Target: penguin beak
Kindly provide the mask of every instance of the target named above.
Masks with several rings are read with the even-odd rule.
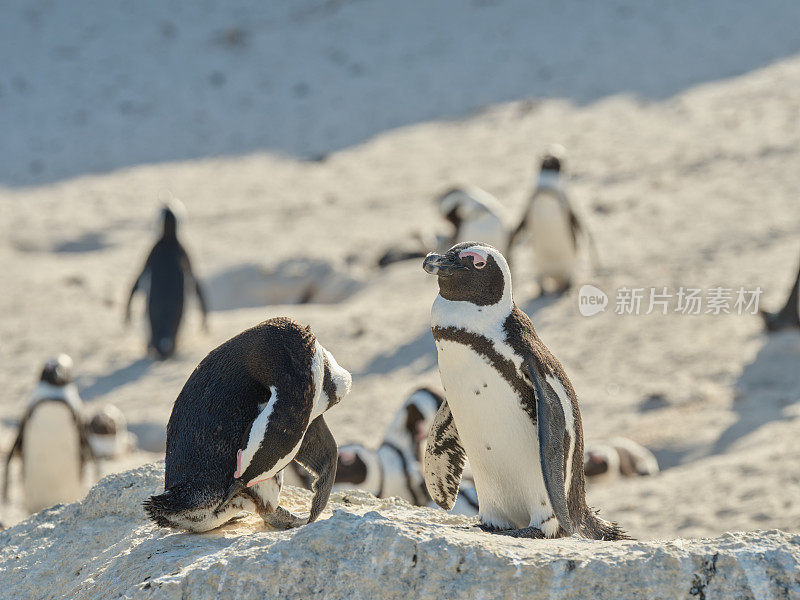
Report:
[[[456,257],[448,255],[442,255],[434,253],[429,253],[426,257],[423,263],[423,269],[428,273],[440,276],[449,276],[459,270],[464,270],[468,268],[461,264]]]

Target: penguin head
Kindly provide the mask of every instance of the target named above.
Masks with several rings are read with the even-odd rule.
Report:
[[[548,153],[544,155],[541,164],[541,171],[552,171],[558,173],[561,171],[561,159],[558,157]]]
[[[469,198],[465,193],[463,189],[456,187],[448,190],[437,197],[435,202],[438,209],[443,218],[449,222],[458,230],[464,218],[464,208],[465,200]]]
[[[348,444],[340,447],[338,453],[334,489],[338,490],[356,488],[363,489],[376,495],[380,492],[382,473],[382,469],[379,458],[375,452],[369,450],[360,444]]]
[[[55,358],[48,360],[44,366],[41,374],[40,381],[55,386],[64,386],[73,382],[73,361],[67,354],[60,354]]]
[[[323,393],[327,399],[327,406],[331,407],[340,402],[350,391],[352,384],[352,376],[347,370],[340,366],[332,354],[317,341],[315,343],[315,355],[321,356],[324,366],[322,373],[322,381],[317,383],[321,388]]]
[[[423,445],[427,439],[428,431],[439,408],[444,400],[440,394],[426,387],[416,389],[408,396],[388,427],[383,442],[388,442],[399,448],[410,451],[419,460]]]
[[[440,296],[446,300],[472,303],[478,307],[496,305],[505,299],[507,304],[511,304],[511,276],[508,264],[500,251],[490,245],[477,242],[465,242],[454,245],[445,254],[429,253],[422,264],[426,272],[437,275]]]
[[[609,468],[609,460],[607,455],[601,452],[587,451],[585,456],[584,465],[584,472],[586,477],[594,477],[608,472]]]
[[[551,144],[547,151],[542,157],[540,171],[550,171],[558,174],[562,169],[566,153],[566,148],[559,144]]]
[[[417,460],[421,459],[423,445],[427,439],[429,429],[438,410],[444,400],[441,395],[428,388],[419,388],[413,392],[404,404],[405,419],[403,424],[407,437],[412,441],[414,454]]]

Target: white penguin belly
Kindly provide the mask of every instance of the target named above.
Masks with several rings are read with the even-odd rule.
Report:
[[[517,394],[495,369],[469,347],[454,342],[438,340],[437,345],[441,378],[455,423],[472,469],[479,505],[480,518],[484,523],[503,529],[539,526],[553,514],[542,476],[539,454],[538,434],[535,425],[521,407]],[[552,534],[549,525],[557,526],[557,520],[551,519],[545,526],[547,536]]]
[[[572,233],[569,215],[557,198],[551,195],[543,195],[534,201],[529,218],[532,244],[539,272],[544,276],[550,276],[560,278],[570,277],[574,268],[576,259],[576,249]]]
[[[83,492],[79,436],[70,408],[59,402],[46,402],[36,408],[26,424],[23,441],[23,481],[26,508],[33,513],[56,504],[72,502],[82,498]]]

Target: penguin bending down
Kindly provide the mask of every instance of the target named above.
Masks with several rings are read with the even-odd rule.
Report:
[[[768,331],[777,331],[788,328],[800,328],[800,270],[799,270],[794,282],[790,291],[789,296],[783,308],[778,313],[770,313],[761,309],[760,313],[765,323],[765,326]]]
[[[525,230],[529,231],[538,272],[539,284],[544,293],[562,293],[570,287],[577,262],[577,239],[579,233],[583,233],[592,246],[593,255],[596,262],[596,254],[592,239],[578,218],[572,207],[561,180],[561,158],[552,154],[546,154],[542,161],[536,189],[530,199],[523,218],[511,236],[511,244]]]
[[[473,239],[479,239],[499,249],[503,252],[508,252],[511,235],[511,229],[503,205],[491,194],[477,187],[455,187],[443,193],[435,200],[440,214],[456,228],[447,247],[460,242]]]
[[[209,353],[190,376],[175,402],[167,429],[165,492],[148,498],[143,505],[151,519],[161,526],[203,532],[220,526],[242,511],[256,512],[271,526],[281,528],[294,527],[315,521],[327,503],[336,472],[337,446],[323,418],[324,412],[339,402],[350,390],[351,376],[317,340],[308,327],[284,317],[268,320],[237,335]],[[302,519],[279,506],[284,468],[294,459],[315,475],[310,515]]]
[[[601,519],[586,506],[581,419],[577,396],[561,365],[539,338],[528,316],[515,306],[512,295],[510,270],[501,252],[483,243],[468,242],[455,245],[446,254],[429,254],[422,265],[427,272],[438,275],[439,294],[433,303],[431,321],[446,398],[431,427],[426,449],[424,473],[429,493],[442,508],[449,510],[455,503],[465,461],[468,457],[474,478],[483,528],[519,537],[557,537],[576,533],[589,538],[612,540],[628,538],[617,525]]]
[[[20,423],[17,436],[6,458],[3,491],[3,501],[8,502],[9,467],[14,455],[22,458],[22,473],[25,507],[29,512],[34,513],[55,504],[72,502],[82,498],[84,489],[83,482],[84,467],[89,463],[95,463],[95,458],[87,437],[83,413],[83,404],[73,381],[72,360],[68,355],[63,354],[46,363],[33,397]]]
[[[166,205],[162,210],[163,232],[148,256],[141,274],[137,278],[131,290],[126,307],[125,322],[129,324],[131,316],[130,312],[132,299],[138,290],[144,289],[147,297],[147,317],[150,328],[148,350],[156,358],[163,360],[173,355],[176,347],[176,340],[183,314],[185,295],[185,285],[190,284],[197,295],[203,316],[203,327],[207,328],[207,308],[202,288],[193,273],[188,255],[177,237],[177,219],[175,213]]]
[[[585,450],[584,465],[584,472],[587,478],[601,479],[611,481],[620,476],[627,477],[656,475],[660,471],[656,457],[651,451],[630,439],[621,437],[616,437],[604,442],[595,442],[588,444]]]

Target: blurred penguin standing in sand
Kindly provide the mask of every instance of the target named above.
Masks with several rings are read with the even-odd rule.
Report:
[[[443,250],[463,241],[479,240],[496,248],[503,253],[507,253],[511,236],[511,229],[503,206],[492,194],[473,186],[452,188],[441,194],[435,201],[441,215],[455,227],[454,232],[444,245]]]
[[[69,356],[62,354],[45,364],[40,380],[25,414],[21,420],[17,436],[6,458],[6,466],[2,500],[8,501],[9,467],[13,458],[18,455],[22,461],[22,474],[25,508],[33,513],[56,504],[76,501],[83,496],[83,469],[88,462],[95,462],[93,453],[87,438],[83,413],[83,404],[73,380],[72,361]]]
[[[566,193],[562,178],[562,169],[565,151],[562,146],[553,146],[543,157],[537,183],[521,221],[511,236],[511,245],[524,230],[529,233],[538,271],[538,281],[543,294],[551,293],[560,294],[568,290],[571,285],[577,263],[578,252],[577,243],[579,234],[583,233],[591,245],[592,240],[575,213]]]
[[[772,313],[762,310],[760,312],[765,324],[766,329],[771,332],[778,331],[783,329],[800,328],[800,268],[799,268],[787,300],[782,309],[776,313]]]
[[[194,275],[188,255],[177,237],[177,215],[171,206],[164,206],[161,212],[162,234],[149,254],[141,273],[137,278],[131,290],[126,307],[125,320],[126,324],[130,322],[132,297],[140,290],[145,291],[147,299],[147,319],[149,323],[150,331],[148,350],[153,357],[162,360],[171,357],[175,352],[178,333],[182,320],[187,284],[196,293],[203,316],[203,327],[207,330],[207,307],[201,285]]]

